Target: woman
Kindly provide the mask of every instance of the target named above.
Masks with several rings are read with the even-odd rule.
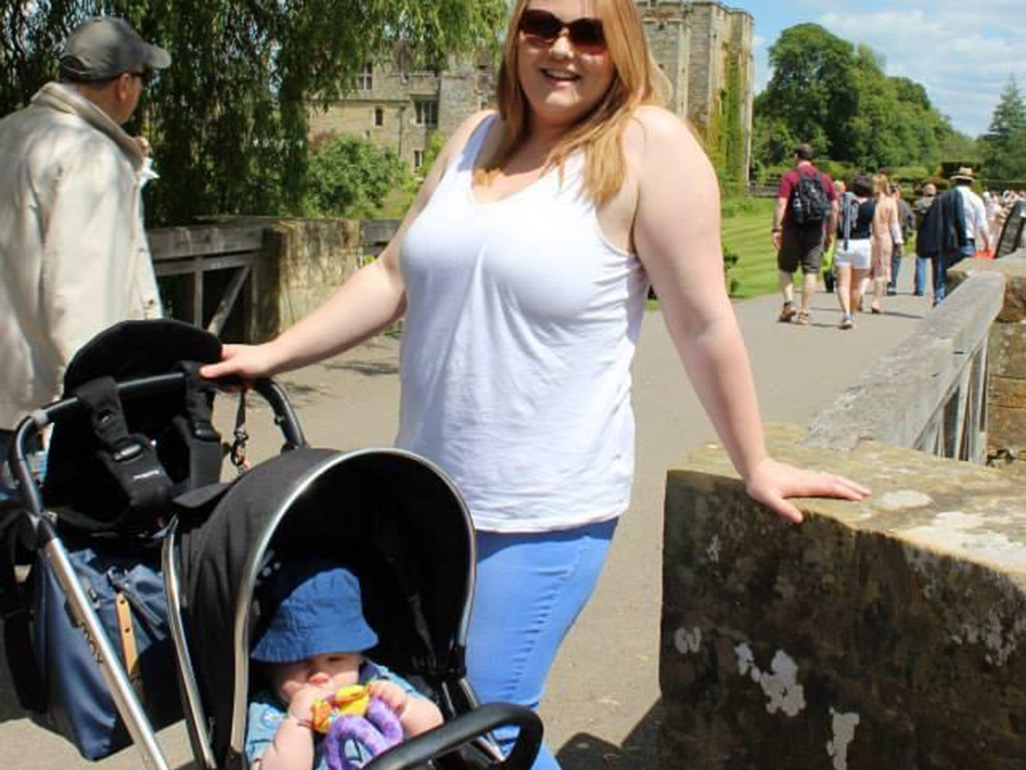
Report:
[[[873,197],[873,184],[867,176],[861,175],[853,178],[851,194],[842,194],[840,207],[841,211],[838,225],[837,248],[834,264],[838,285],[838,297],[843,313],[840,329],[854,329],[854,315],[862,304],[862,288],[870,270],[873,255],[872,240],[872,225],[877,204]]]
[[[890,281],[892,260],[895,244],[902,244],[900,220],[897,204],[890,192],[890,182],[885,174],[876,174],[873,178],[873,191],[876,204],[872,225],[872,263],[871,268],[874,298],[871,304],[871,313],[882,314],[882,299],[886,294],[886,287]]]
[[[478,537],[478,577],[468,640],[468,673],[482,701],[507,700],[537,707],[556,650],[595,586],[619,516],[628,506],[633,470],[633,430],[629,367],[641,325],[649,278],[659,294],[671,335],[694,384],[750,494],[790,523],[802,518],[787,497],[807,495],[863,498],[869,491],[840,477],[798,470],[768,457],[747,356],[723,283],[718,191],[715,174],[701,148],[680,120],[660,107],[658,69],[649,56],[634,0],[519,0],[512,11],[498,87],[498,111],[471,116],[448,141],[393,241],[377,261],[359,271],[323,306],[272,342],[256,347],[225,346],[225,362],[204,368],[204,376],[273,374],[331,356],[373,335],[404,314],[399,445],[429,457],[455,478],[470,507]],[[535,768],[558,768],[550,752],[542,751]]]

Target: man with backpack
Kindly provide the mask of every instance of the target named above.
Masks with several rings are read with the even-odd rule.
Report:
[[[810,302],[816,287],[816,277],[820,269],[824,248],[829,246],[833,239],[837,224],[838,202],[832,179],[812,164],[813,148],[804,142],[795,149],[795,168],[783,176],[779,185],[772,229],[772,242],[778,253],[778,268],[784,303],[778,321],[806,325],[810,323]],[[800,265],[803,273],[800,309],[796,307],[794,299],[794,274]]]

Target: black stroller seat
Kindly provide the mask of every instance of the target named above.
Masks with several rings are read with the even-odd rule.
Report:
[[[64,374],[64,399],[37,411],[17,426],[8,462],[22,501],[0,514],[0,608],[3,612],[6,659],[19,701],[38,724],[71,740],[86,759],[100,759],[134,742],[140,747],[146,767],[163,770],[168,766],[154,739],[154,729],[180,720],[182,711],[168,621],[161,551],[167,527],[175,515],[174,500],[187,492],[219,486],[223,454],[220,437],[210,421],[215,386],[198,378],[198,364],[219,360],[221,344],[216,337],[186,324],[165,320],[124,322],[104,331],[79,351]],[[280,389],[266,381],[259,388],[272,405],[290,448],[305,444],[298,422]],[[27,451],[52,426],[45,480],[40,484],[29,468]]]
[[[475,570],[475,542],[469,515],[454,484],[428,460],[398,449],[380,449],[346,453],[317,449],[301,449],[266,461],[238,480],[207,516],[182,517],[167,546],[176,554],[167,561],[182,594],[171,602],[181,608],[183,628],[204,629],[177,646],[192,657],[179,663],[191,678],[195,701],[187,710],[206,753],[206,767],[244,768],[243,751],[251,676],[249,664],[250,640],[274,610],[253,601],[260,575],[270,563],[324,556],[344,563],[360,579],[365,617],[381,641],[367,656],[416,684],[442,711],[446,724],[376,757],[366,765],[367,769],[416,767],[431,759],[440,768],[482,768],[496,766],[526,770],[533,762],[541,742],[541,722],[531,709],[505,704],[479,705],[465,674],[464,656]],[[503,724],[519,727],[518,743],[505,761],[485,735]]]

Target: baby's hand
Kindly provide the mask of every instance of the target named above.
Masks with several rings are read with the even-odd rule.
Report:
[[[313,706],[317,701],[331,697],[338,688],[331,682],[308,684],[301,688],[292,698],[289,704],[288,714],[301,722],[309,722],[312,718]]]
[[[409,694],[395,683],[384,680],[374,680],[369,685],[370,695],[381,700],[400,716],[404,713],[409,701]]]

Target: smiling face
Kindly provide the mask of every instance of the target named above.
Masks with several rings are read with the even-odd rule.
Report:
[[[359,653],[329,653],[317,655],[306,660],[274,665],[272,672],[273,685],[283,703],[290,703],[293,697],[306,685],[329,686],[337,688],[358,684],[359,670],[363,655]]]
[[[525,15],[535,13],[535,21],[545,22],[542,12],[550,14],[563,25],[555,39],[551,41],[551,35],[530,34],[535,27],[522,22],[518,32],[517,75],[535,125],[566,127],[574,124],[598,104],[613,82],[615,71],[611,56],[604,46],[595,44],[595,23],[599,18],[593,0],[532,0],[527,5]]]

